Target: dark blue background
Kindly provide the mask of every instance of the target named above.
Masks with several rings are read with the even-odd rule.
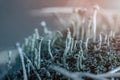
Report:
[[[40,21],[46,19],[46,21],[47,21],[50,28],[54,28],[55,29],[56,27],[49,18],[47,19],[44,17],[34,17],[29,14],[30,11],[36,9],[38,9],[46,7],[60,6],[64,6],[66,4],[67,0],[0,0],[0,50],[6,49],[10,49],[14,46],[17,41],[21,41],[20,42],[26,37],[27,37],[27,36],[32,34],[34,30],[34,28],[39,28],[37,29],[41,30],[41,27],[39,25]]]

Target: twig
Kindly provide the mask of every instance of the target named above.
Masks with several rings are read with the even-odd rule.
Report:
[[[100,80],[108,80],[108,79],[101,77],[97,76],[93,74],[82,72],[70,72],[65,69],[62,68],[57,66],[51,66],[52,69],[58,72],[59,72],[67,77],[72,79],[75,80],[83,80],[82,77],[86,77],[95,79]]]
[[[96,75],[99,77],[110,78],[112,78],[115,77],[113,78],[118,77],[120,78],[120,73],[119,72],[117,73],[107,73]]]
[[[120,71],[120,66],[108,72],[109,73],[115,73],[119,71]]]

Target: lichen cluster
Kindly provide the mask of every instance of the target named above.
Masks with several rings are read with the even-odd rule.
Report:
[[[35,31],[32,35],[25,39],[25,42],[21,45],[17,45],[17,46],[19,53],[24,57],[20,57],[22,62],[23,59],[21,58],[24,58],[24,62],[21,63],[22,67],[25,63],[25,67],[24,68],[20,67],[18,70],[18,73],[17,73],[11,77],[12,76],[7,75],[7,79],[11,80],[15,79],[16,80],[25,80],[25,76],[26,78],[27,76],[28,80],[71,80],[71,76],[69,79],[66,73],[66,75],[63,75],[55,70],[50,66],[58,66],[63,68],[71,72],[83,72],[95,74],[100,74],[108,72],[120,66],[120,39],[119,35],[113,33],[112,31],[107,34],[102,33],[102,32],[98,34],[96,32],[96,18],[95,20],[96,12],[93,19],[94,24],[92,25],[94,26],[92,29],[88,28],[85,30],[86,26],[83,26],[84,24],[83,25],[82,23],[82,28],[78,28],[77,26],[70,25],[68,28],[63,31],[60,31],[52,32],[47,29],[46,26],[45,22],[41,22],[44,29],[44,31],[42,35],[41,36],[37,28]],[[91,79],[88,77],[80,77],[81,80],[81,78],[86,79]],[[80,33],[76,32],[76,30],[75,28],[76,26],[79,32]],[[93,35],[88,33],[92,32],[92,30],[94,31]],[[97,78],[101,78],[99,77],[97,76]],[[85,31],[81,31],[82,30],[83,30]],[[91,32],[86,32],[89,31]],[[25,75],[26,73],[26,77]]]

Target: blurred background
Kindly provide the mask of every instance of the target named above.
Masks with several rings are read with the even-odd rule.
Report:
[[[23,41],[25,37],[32,34],[35,28],[37,28],[41,31],[42,31],[42,27],[40,26],[40,22],[43,20],[45,20],[47,23],[49,29],[52,30],[56,30],[61,28],[61,25],[52,22],[51,18],[54,19],[56,18],[54,16],[50,17],[40,16],[39,17],[33,16],[30,15],[30,11],[36,9],[34,10],[49,7],[84,7],[88,8],[96,4],[98,4],[100,6],[105,9],[120,10],[120,0],[0,0],[0,50],[4,50],[9,49],[7,50],[14,48],[15,43],[19,41],[19,42]]]

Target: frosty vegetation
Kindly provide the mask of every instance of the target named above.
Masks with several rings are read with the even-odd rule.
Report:
[[[120,71],[119,73],[120,67],[120,40],[119,33],[115,31],[112,31],[112,29],[104,29],[104,27],[99,27],[103,25],[104,24],[98,25],[97,24],[97,11],[99,11],[98,6],[95,6],[94,10],[93,8],[93,13],[89,18],[83,15],[87,14],[85,9],[78,9],[74,11],[73,12],[73,16],[72,14],[70,21],[69,19],[70,25],[65,29],[66,30],[53,32],[47,29],[48,24],[44,21],[41,22],[41,26],[44,28],[42,36],[39,32],[37,28],[32,35],[25,39],[24,43],[17,43],[17,47],[20,57],[19,61],[21,62],[18,70],[16,73],[12,72],[7,74],[4,79],[11,80],[119,80],[120,78]],[[7,66],[11,67],[9,61]],[[11,52],[9,52],[9,56],[11,56]],[[107,32],[102,32],[105,31]]]

